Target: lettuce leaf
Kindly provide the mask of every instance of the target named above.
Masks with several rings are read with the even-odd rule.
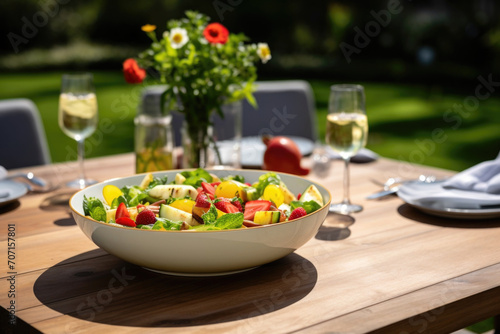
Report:
[[[106,222],[106,210],[102,207],[98,207],[100,206],[96,207],[91,211],[90,216],[94,219],[98,221]]]
[[[215,226],[210,224],[204,224],[200,225],[196,225],[191,228],[197,231],[201,231],[216,230],[221,230],[221,228]]]
[[[119,205],[119,204],[123,202],[124,203],[126,207],[130,207],[129,206],[127,199],[122,195],[121,195],[117,197],[112,201],[110,208],[113,209],[117,208]]]
[[[99,199],[94,197],[90,197],[88,198],[84,195],[83,205],[84,213],[87,216],[91,215],[91,214],[95,209],[96,208],[100,207],[101,208],[105,211],[103,203]]]
[[[245,180],[243,176],[239,175],[229,175],[225,177],[223,177],[222,176],[221,181],[225,181],[232,180],[242,183],[245,183]]]
[[[166,176],[164,177],[154,177],[152,181],[151,181],[146,189],[145,189],[146,191],[151,189],[158,185],[163,185],[167,184],[168,180],[168,177]]]
[[[252,186],[257,189],[258,197],[262,196],[264,190],[268,185],[273,184],[280,186],[279,185],[281,184],[281,180],[277,174],[273,172],[269,172],[260,176],[258,182]]]
[[[139,204],[143,204],[147,202],[152,203],[159,200],[148,195],[148,190],[144,190],[138,186],[125,186],[121,188],[126,206],[129,207],[137,206]],[[118,206],[119,202],[116,205]],[[112,203],[112,205],[116,203]]]
[[[157,219],[156,223],[152,226],[151,230],[180,230],[183,224],[183,222],[181,221],[177,222],[164,218],[157,218]],[[144,225],[140,227],[147,226],[145,225]]]
[[[215,226],[221,229],[234,229],[241,228],[243,224],[244,217],[243,213],[239,212],[237,213],[230,213],[223,215],[215,221]]]
[[[311,200],[306,202],[296,201],[292,201],[290,204],[292,212],[295,208],[300,207],[304,208],[308,215],[309,214],[315,211],[316,211],[321,208],[320,204],[313,200]]]
[[[183,184],[190,185],[196,188],[200,187],[202,182],[212,183],[213,181],[213,177],[205,170],[201,168],[199,168],[193,171],[187,171],[181,172],[181,176],[182,174],[186,179]]]
[[[203,220],[205,225],[214,225],[217,219],[218,215],[217,209],[216,209],[215,205],[211,205],[208,211],[201,216],[201,217]]]

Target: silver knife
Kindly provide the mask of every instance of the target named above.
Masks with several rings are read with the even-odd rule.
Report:
[[[398,185],[388,190],[385,190],[377,192],[366,197],[366,199],[375,199],[383,197],[396,193],[399,189]]]

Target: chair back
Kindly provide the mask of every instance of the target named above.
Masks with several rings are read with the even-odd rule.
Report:
[[[275,136],[294,136],[307,138],[316,141],[318,137],[316,122],[316,116],[315,101],[312,89],[310,85],[307,81],[297,80],[290,81],[285,80],[281,81],[270,81],[256,82],[257,88],[254,95],[258,105],[257,109],[253,108],[246,100],[243,103],[243,113],[242,117],[243,131],[243,137],[268,135]]]
[[[49,150],[42,122],[37,108],[31,100],[25,99],[10,99],[0,101],[0,165],[8,169],[20,168],[29,166],[49,164],[51,162]]]
[[[316,142],[318,136],[316,122],[315,100],[311,86],[307,81],[299,80],[268,81],[256,82],[257,87],[254,96],[258,105],[257,109],[253,108],[245,99],[242,104],[242,137],[263,135],[282,136],[294,136],[306,138]],[[184,118],[184,114],[172,110],[172,127],[176,146],[181,146],[181,129]],[[161,90],[149,88],[144,91],[143,100],[149,95],[162,94]],[[215,128],[224,128],[223,121],[215,114],[214,122]],[[226,115],[226,105],[222,109]],[[226,138],[217,138],[221,140]]]

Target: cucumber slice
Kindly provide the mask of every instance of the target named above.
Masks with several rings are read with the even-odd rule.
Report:
[[[270,224],[279,222],[280,218],[280,212],[276,211],[256,211],[254,219],[254,223],[262,225]]]

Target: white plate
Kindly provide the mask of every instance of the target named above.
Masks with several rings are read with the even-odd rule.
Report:
[[[415,204],[407,203],[411,206],[424,212],[435,216],[447,218],[466,219],[487,219],[496,218],[500,217],[500,209],[456,209],[452,208],[436,209]]]
[[[426,213],[436,216],[448,218],[465,219],[488,219],[500,217],[500,206],[499,195],[493,195],[482,193],[469,191],[455,190],[446,190],[441,187],[442,182],[429,183],[415,182],[411,182],[401,186],[397,194],[404,201],[411,206]],[[415,199],[415,194],[425,192],[427,194]],[[470,207],[464,209],[463,205],[479,206],[478,208]],[[468,199],[469,203],[466,203]]]
[[[0,205],[4,205],[9,203],[25,195],[27,191],[27,187],[21,183],[10,180],[2,180],[0,183]]]
[[[263,163],[263,158],[266,147],[263,143],[261,137],[257,136],[252,136],[248,137],[243,137],[241,141],[241,165],[247,167],[261,167]],[[302,155],[305,156],[311,154],[314,148],[314,142],[307,138],[292,136],[286,136],[293,140],[297,145]],[[225,160],[224,155],[225,147],[232,147],[232,141],[221,141],[219,143],[223,161]]]

